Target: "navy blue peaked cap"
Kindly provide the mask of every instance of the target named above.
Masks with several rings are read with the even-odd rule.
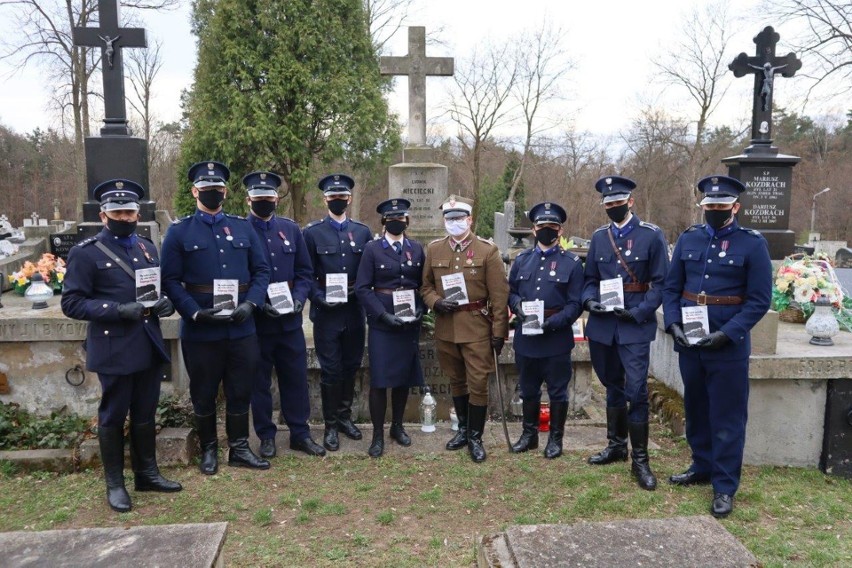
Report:
[[[246,188],[249,197],[278,197],[278,190],[282,183],[282,178],[278,175],[272,172],[264,171],[255,171],[243,176],[242,181]]]
[[[227,166],[219,162],[213,161],[197,162],[191,166],[188,171],[188,177],[195,187],[202,189],[206,187],[217,186],[224,186],[230,177],[230,171]]]
[[[321,179],[318,184],[319,189],[321,189],[325,195],[329,196],[338,195],[351,195],[355,182],[353,178],[344,174],[331,174]]]
[[[637,184],[631,179],[621,176],[603,176],[595,184],[595,189],[602,194],[602,203],[609,203],[615,201],[619,201],[630,197]]]
[[[117,210],[139,210],[139,206],[138,201],[144,196],[144,190],[142,186],[136,182],[125,179],[114,179],[103,182],[96,187],[93,192],[94,199],[100,202],[102,211]]]
[[[534,225],[538,225],[550,223],[563,224],[567,218],[567,213],[560,205],[550,202],[543,202],[535,205],[529,210],[528,217]]]

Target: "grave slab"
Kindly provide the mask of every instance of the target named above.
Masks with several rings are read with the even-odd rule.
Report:
[[[65,567],[116,568],[123,567],[150,568],[166,566],[180,566],[184,568],[204,568],[225,566],[222,550],[226,537],[227,523],[212,523],[208,524],[191,524],[87,529],[32,532],[23,531],[0,533],[0,550],[4,550],[2,564],[8,568],[17,568],[41,566]]]
[[[18,471],[32,472],[37,471],[48,471],[64,473],[70,473],[74,471],[74,464],[73,449],[37,449],[30,450],[0,451],[0,461],[7,461],[13,464]]]
[[[716,568],[733,568],[758,566],[756,558],[716,520],[708,516],[662,519],[632,520],[564,525],[544,525],[510,526],[505,532],[501,543],[500,535],[483,538],[479,546],[478,563],[479,567],[527,568],[552,567],[617,568],[622,567],[653,566],[657,568],[692,566],[712,566]]]

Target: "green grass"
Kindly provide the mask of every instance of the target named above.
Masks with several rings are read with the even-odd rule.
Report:
[[[134,493],[130,471],[126,477],[135,509],[119,516],[105,505],[102,473],[94,470],[72,475],[26,474],[0,469],[0,531],[61,529],[96,526],[125,526],[228,521],[229,529],[224,552],[229,563],[240,566],[469,566],[474,562],[477,535],[493,534],[512,524],[569,523],[707,514],[712,493],[708,487],[676,488],[665,482],[665,478],[687,466],[690,452],[683,442],[656,426],[652,437],[662,448],[652,452],[651,464],[661,483],[655,492],[641,491],[630,476],[628,462],[593,468],[585,463],[586,454],[568,452],[558,460],[545,460],[538,451],[514,456],[501,448],[492,450],[486,462],[474,465],[464,452],[409,456],[387,455],[378,460],[355,456],[314,459],[280,456],[269,471],[258,472],[225,467],[215,476],[201,476],[194,467],[164,468],[164,474],[184,484],[184,491],[172,494]],[[721,522],[767,567],[852,566],[852,481],[824,475],[815,469],[746,467],[733,515]]]

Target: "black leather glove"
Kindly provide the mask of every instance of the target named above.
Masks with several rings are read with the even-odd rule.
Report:
[[[150,308],[151,312],[159,318],[163,318],[171,316],[175,311],[174,305],[169,298],[163,296]]]
[[[242,302],[235,308],[231,314],[231,320],[235,323],[240,324],[246,321],[253,314],[254,307],[251,303],[247,302]]]
[[[214,308],[209,308],[207,309],[201,309],[194,315],[193,320],[198,323],[211,324],[219,324],[228,323],[232,320],[230,316],[216,315],[223,310]]]
[[[552,316],[545,319],[541,326],[543,330],[548,331],[556,331],[560,329],[558,322],[555,318],[555,316]]]
[[[295,299],[293,301],[293,313],[301,313],[304,307],[304,303],[299,300]]]
[[[260,311],[266,316],[272,318],[278,318],[285,314],[279,313],[277,309],[273,305],[269,303],[264,303]]]
[[[598,301],[591,299],[589,299],[584,302],[584,307],[588,312],[593,313],[606,313],[607,311],[606,307]]]
[[[689,341],[680,323],[672,323],[667,330],[669,334],[671,334],[676,345],[685,348],[691,348],[692,346]]]
[[[378,321],[387,325],[393,328],[400,329],[406,324],[402,319],[395,315],[388,312],[384,312],[378,317]]]
[[[125,320],[141,320],[144,312],[145,308],[140,302],[131,302],[127,303],[119,304],[118,309],[119,318]]]
[[[345,304],[344,302],[339,302],[331,303],[327,302],[325,298],[322,295],[311,301],[320,306],[324,309],[335,309]]]
[[[625,322],[634,323],[639,323],[630,311],[624,308],[620,308],[616,307],[613,312],[617,319]]]
[[[712,350],[716,350],[720,349],[731,342],[729,338],[723,331],[716,331],[700,339],[696,344],[697,347]]]
[[[491,347],[496,353],[499,357],[503,349],[506,340],[502,337],[492,337],[490,341]]]
[[[448,314],[457,311],[459,307],[458,302],[454,301],[449,301],[442,298],[442,299],[437,300],[433,306],[433,310],[438,313],[444,314]]]
[[[517,302],[515,305],[510,308],[516,317],[519,323],[524,323],[530,316],[526,314],[523,310],[521,306],[521,302]]]
[[[413,320],[405,322],[407,326],[408,325],[411,326],[419,324],[422,320],[423,315],[423,311],[418,309],[415,313],[414,318]]]

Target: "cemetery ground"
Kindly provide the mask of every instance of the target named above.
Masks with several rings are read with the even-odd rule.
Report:
[[[664,426],[653,424],[651,437],[661,448],[652,452],[652,466],[661,483],[654,493],[640,490],[629,475],[629,462],[594,468],[585,463],[587,452],[567,452],[561,459],[545,460],[538,451],[511,456],[497,438],[492,438],[487,462],[473,465],[465,452],[418,453],[416,445],[372,460],[365,455],[335,455],[321,459],[279,454],[269,471],[256,472],[222,465],[217,476],[202,476],[195,467],[163,468],[166,475],[181,482],[185,490],[176,494],[134,493],[130,472],[126,474],[135,510],[121,516],[107,509],[101,469],[66,475],[42,473],[19,475],[6,465],[0,469],[0,531],[61,529],[228,521],[229,525],[224,551],[226,563],[236,566],[318,566],[345,563],[360,566],[473,566],[478,537],[499,532],[509,525],[654,518],[708,514],[710,487],[675,488],[664,481],[670,474],[681,471],[690,462],[687,443]],[[721,523],[756,555],[762,566],[852,566],[852,482],[810,469],[746,466],[734,513]]]

